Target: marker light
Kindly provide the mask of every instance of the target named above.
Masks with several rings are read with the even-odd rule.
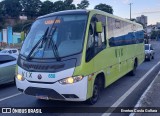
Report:
[[[64,84],[71,84],[81,81],[83,78],[83,76],[76,76],[74,77],[70,77],[60,80],[59,83]]]

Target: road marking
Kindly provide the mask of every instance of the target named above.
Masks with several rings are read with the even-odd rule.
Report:
[[[140,80],[136,83],[124,94],[110,107],[112,108],[109,108],[106,112],[101,115],[103,116],[110,116],[111,114],[115,109],[117,107],[132,93],[135,89],[136,88],[137,88],[142,81],[157,67],[160,63],[159,61],[155,66],[151,67],[153,68],[149,70]],[[108,113],[109,112],[111,113]]]
[[[141,106],[142,104],[141,103],[144,98],[146,97],[147,93],[151,88],[156,79],[159,77],[160,73],[160,72],[159,72],[151,83],[142,95],[141,97],[135,106],[136,107],[143,107]],[[130,115],[128,116],[134,116],[136,114],[134,113],[130,113]]]
[[[16,93],[18,94],[14,94],[10,96],[0,99],[0,102],[6,100],[17,96],[23,93]]]

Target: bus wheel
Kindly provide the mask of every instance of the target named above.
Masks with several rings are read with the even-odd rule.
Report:
[[[87,102],[88,104],[93,105],[98,101],[100,92],[99,83],[98,85],[98,80],[96,78],[93,88],[93,93],[92,97],[87,100]]]
[[[130,73],[131,76],[135,76],[136,72],[137,64],[137,60],[135,60],[133,69]]]

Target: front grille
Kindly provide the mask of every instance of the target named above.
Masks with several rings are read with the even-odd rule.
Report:
[[[64,97],[62,96],[54,90],[53,89],[43,88],[32,87],[28,87],[25,91],[25,94],[36,96],[39,95],[44,95],[48,97],[48,98],[57,99],[64,100]]]
[[[61,94],[66,98],[79,98],[77,95],[73,94]]]
[[[22,66],[25,68],[26,68],[30,70],[34,70],[32,69],[37,70],[46,70],[55,69],[53,70],[59,69],[64,67],[64,64],[55,65],[51,64],[53,65],[49,64],[44,64],[40,63],[42,64],[35,63],[37,64],[31,63],[26,63],[24,62]]]

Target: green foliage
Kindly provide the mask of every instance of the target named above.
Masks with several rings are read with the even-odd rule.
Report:
[[[2,17],[3,13],[2,9],[3,5],[1,1],[0,4],[0,17]]]
[[[0,23],[1,21],[0,25],[0,29],[1,31],[4,27],[4,20],[1,16],[0,19]]]
[[[76,9],[75,5],[71,3],[73,3],[73,0],[65,0],[64,2],[62,1],[58,1],[54,2],[53,7],[53,12],[56,12],[65,10],[69,10]]]
[[[53,11],[54,4],[52,3],[54,2],[51,2],[47,0],[48,1],[44,1],[42,4],[40,11],[40,15],[44,15],[50,13],[54,12]]]
[[[24,26],[29,24],[33,22],[34,21],[25,21],[27,22],[19,23],[15,24],[13,27],[13,31],[16,32],[20,32],[24,30],[22,30]]]
[[[104,4],[100,3],[99,5],[96,5],[94,9],[102,10],[103,11],[108,13],[113,14],[113,10],[111,6],[109,5]]]
[[[42,0],[2,0],[4,1],[0,2],[0,17],[3,16],[7,16],[14,17],[18,18],[19,15],[23,14],[30,18],[35,18],[40,15],[44,15],[49,13],[61,11],[66,10],[71,10],[76,9],[76,7],[74,3],[73,5],[73,0],[60,0],[53,2],[47,0],[43,2],[40,1]],[[97,9],[113,14],[113,10],[111,6],[104,4],[101,3],[101,4],[95,6],[95,9]],[[89,5],[89,1],[87,0],[83,0],[78,4],[77,5],[77,9],[86,9]]]
[[[7,25],[7,21],[3,20],[4,18],[5,20],[6,16],[12,18],[17,18],[21,15],[23,14],[27,16],[29,20],[31,17],[32,19],[37,17],[41,15],[44,15],[49,13],[61,11],[66,10],[71,10],[76,9],[76,7],[74,3],[73,5],[73,0],[59,0],[54,2],[47,0],[43,2],[40,1],[42,0],[4,0],[0,2],[0,29],[4,28],[4,24]],[[95,9],[97,9],[113,14],[113,10],[111,6],[104,4],[100,4],[95,6]],[[87,0],[83,0],[78,4],[77,5],[77,9],[86,9],[89,5],[89,1]],[[16,31],[20,32],[25,24],[23,23],[19,23],[18,24],[19,20],[17,20],[17,25],[16,23],[13,27],[13,30]]]
[[[19,0],[5,0],[0,3],[1,11],[0,9],[0,14],[4,14],[12,17],[18,17],[22,9],[21,4],[20,6]]]
[[[86,9],[89,5],[89,1],[87,0],[82,0],[80,4],[77,4],[77,9]]]
[[[64,6],[63,1],[58,1],[54,2],[54,4],[53,11],[55,12],[65,10]]]
[[[160,38],[160,31],[152,31],[151,34],[151,39],[156,39]]]
[[[74,0],[65,0],[64,3],[64,9],[67,10],[71,10],[76,9],[76,7],[73,3],[72,5],[73,1]]]
[[[19,0],[21,5],[22,5],[22,10],[27,16],[32,17],[39,16],[39,12],[41,8],[42,4],[43,3],[39,0]]]

